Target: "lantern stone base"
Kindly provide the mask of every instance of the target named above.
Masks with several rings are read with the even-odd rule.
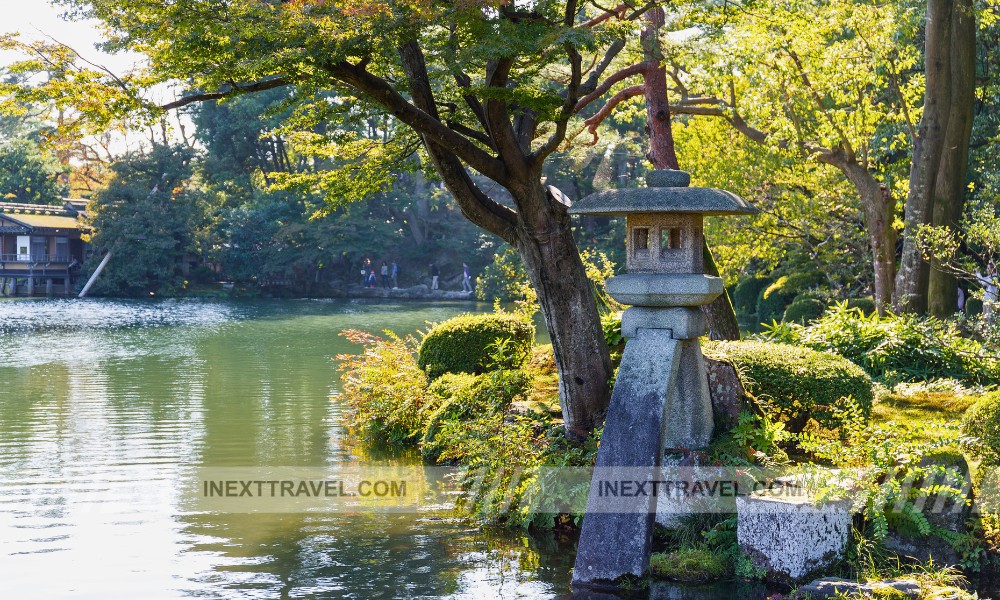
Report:
[[[667,307],[698,306],[708,304],[724,292],[724,286],[721,278],[700,274],[638,274],[631,273],[612,277],[606,281],[606,290],[610,296],[622,304],[646,307]]]

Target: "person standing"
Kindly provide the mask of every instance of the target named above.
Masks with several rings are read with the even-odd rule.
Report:
[[[462,284],[464,292],[472,292],[473,290],[471,283],[471,276],[469,266],[463,262],[463,277]]]
[[[366,286],[368,278],[368,268],[370,264],[370,260],[366,258],[362,263],[360,271],[361,275],[361,285],[362,287]]]
[[[435,263],[430,263],[430,273],[432,281],[431,286],[431,290],[435,290],[439,289],[439,283],[440,271]]]
[[[384,259],[381,264],[380,271],[380,275],[382,286],[383,288],[388,289],[389,287],[389,267]]]
[[[393,289],[398,289],[398,282],[399,268],[397,262],[394,260],[391,265],[391,275],[392,285]]]

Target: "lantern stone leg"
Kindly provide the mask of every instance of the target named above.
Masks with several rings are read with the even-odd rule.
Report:
[[[698,307],[712,301],[723,292],[723,280],[703,274],[703,217],[707,215],[750,214],[758,211],[737,196],[719,190],[688,187],[690,176],[680,171],[655,171],[646,178],[650,187],[606,191],[588,197],[570,207],[571,214],[626,215],[626,273],[606,281],[607,294],[629,307],[622,315],[622,334],[627,340],[604,427],[580,538],[573,577],[574,588],[610,587],[623,575],[643,576],[649,567],[653,527],[658,517],[656,486],[667,454],[707,447],[713,432],[712,407],[699,339],[706,331],[706,321]],[[683,511],[687,506],[684,501],[663,499],[664,508]],[[610,484],[619,486],[614,494],[605,494]]]

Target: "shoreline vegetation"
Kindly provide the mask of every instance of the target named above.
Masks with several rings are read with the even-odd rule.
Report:
[[[852,493],[868,493],[871,500],[862,507],[843,558],[821,574],[863,583],[908,578],[918,581],[921,598],[939,597],[943,590],[970,598],[962,589],[997,585],[996,565],[1000,564],[1000,514],[967,512],[949,529],[938,522],[920,496],[951,495],[966,503],[961,489],[914,488],[900,497],[899,476],[920,482],[940,467],[960,467],[974,481],[977,504],[988,509],[996,488],[981,479],[997,465],[995,431],[1000,429],[1000,361],[989,342],[971,339],[950,322],[909,317],[876,316],[842,302],[829,307],[808,325],[773,324],[750,341],[705,343],[705,356],[733,365],[744,388],[743,406],[729,430],[717,431],[710,447],[697,453],[702,464],[734,467],[811,465],[843,469],[865,469],[870,475],[855,484]],[[349,425],[359,438],[374,443],[417,448],[426,463],[466,466],[498,483],[459,508],[463,515],[479,525],[570,531],[579,528],[583,514],[546,513],[544,505],[528,502],[543,466],[592,467],[600,440],[600,430],[582,443],[570,441],[562,428],[557,379],[550,345],[535,345],[529,331],[530,308],[516,311],[461,316],[432,326],[422,337],[349,331],[342,334],[361,347],[361,353],[337,356],[342,368],[343,396],[350,408]],[[736,515],[691,514],[670,530],[657,527],[650,577],[690,583],[761,579],[765,575],[743,554],[736,539]],[[619,356],[624,344],[613,312],[605,318],[606,338],[613,356]],[[922,560],[898,549],[902,538],[926,554]],[[619,582],[626,588],[648,585],[648,580]],[[845,490],[827,489],[819,492],[835,495]]]

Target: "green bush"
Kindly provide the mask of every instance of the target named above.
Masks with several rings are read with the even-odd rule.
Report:
[[[424,424],[421,441],[421,451],[424,457],[436,461],[454,441],[437,437],[443,424],[450,421],[466,421],[479,416],[504,412],[517,397],[522,396],[530,390],[531,376],[523,371],[494,371],[478,376],[459,374],[445,374],[430,386],[430,391],[443,400],[428,414]],[[437,383],[444,380],[443,384]]]
[[[966,443],[969,450],[976,456],[982,460],[983,466],[1000,466],[1000,392],[994,392],[984,396],[971,407],[967,411],[962,423],[962,430],[967,439]]]
[[[424,414],[434,398],[427,390],[427,376],[413,361],[417,343],[413,337],[401,338],[391,334],[386,339],[360,330],[349,330],[342,333],[350,341],[364,346],[364,352],[357,354],[344,354],[337,357],[341,364],[343,395],[351,409],[348,423],[360,432],[362,438],[378,443],[399,444],[415,441],[423,429]]]
[[[773,421],[785,423],[786,431],[800,432],[811,418],[822,427],[833,429],[840,426],[845,416],[860,410],[865,418],[869,414],[873,400],[872,380],[864,371],[854,364],[837,355],[784,344],[755,342],[713,342],[705,344],[705,354],[711,357],[729,361],[736,367],[748,392],[755,397]]]
[[[506,368],[517,368],[523,365],[529,356],[534,339],[534,325],[522,317],[509,314],[466,314],[448,320],[434,326],[425,336],[419,349],[418,364],[432,380],[445,373],[483,373],[497,357],[503,361]]]
[[[982,385],[991,385],[1000,381],[1000,357],[977,341],[963,337],[955,323],[932,318],[907,315],[866,316],[858,309],[848,308],[846,303],[839,303],[811,325],[804,327],[792,324],[769,329],[765,335],[771,340],[802,345],[818,350],[833,351],[865,369],[871,376],[892,383],[903,381],[926,381],[945,378]]]
[[[734,308],[738,313],[746,315],[755,313],[757,305],[758,298],[762,292],[773,283],[773,280],[768,278],[752,278],[750,279],[745,279],[737,284],[732,290],[730,295]]]
[[[477,299],[484,301],[492,301],[511,302],[525,299],[525,290],[529,285],[527,277],[523,263],[516,249],[506,244],[504,249],[494,255],[493,262],[485,267],[476,281],[475,291]]]
[[[780,321],[786,308],[791,302],[795,296],[795,292],[787,291],[781,284],[788,279],[783,277],[765,289],[761,291],[757,299],[756,308],[757,318],[760,323],[770,323],[773,321]]]
[[[791,322],[802,323],[808,323],[822,316],[826,309],[826,304],[819,299],[799,295],[785,310],[782,321],[787,323]]]

